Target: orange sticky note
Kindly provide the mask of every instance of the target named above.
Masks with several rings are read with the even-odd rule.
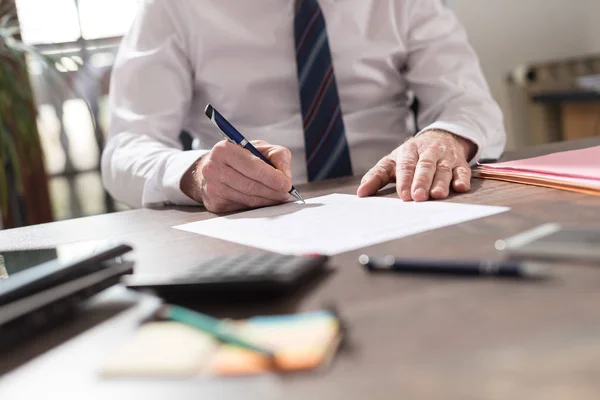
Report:
[[[218,374],[254,374],[276,368],[285,371],[313,369],[327,362],[330,356],[338,346],[340,338],[340,329],[339,322],[335,316],[327,311],[276,317],[264,317],[252,318],[240,324],[239,333],[245,338],[265,347],[273,349],[276,355],[276,366],[273,366],[268,358],[251,351],[228,345],[221,346],[213,360],[212,371]]]

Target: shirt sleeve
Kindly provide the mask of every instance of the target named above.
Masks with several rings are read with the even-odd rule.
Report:
[[[180,190],[180,180],[189,167],[209,150],[183,151],[178,138],[191,102],[193,90],[193,73],[187,50],[186,34],[176,7],[170,5],[171,1],[155,0],[141,3],[139,12],[130,30],[122,41],[112,73],[109,106],[111,119],[107,143],[102,156],[102,176],[105,187],[116,199],[134,207],[147,207],[173,204],[184,205],[198,205]]]
[[[451,11],[444,6],[440,0],[412,0],[407,3],[407,11],[403,17],[408,19],[405,25],[408,29],[404,32],[408,51],[408,59],[406,67],[406,79],[419,103],[418,125],[423,128],[418,134],[430,129],[442,129],[472,141],[477,147],[476,155],[470,161],[475,164],[480,157],[498,158],[504,150],[506,139],[502,113],[498,105],[492,98],[475,52],[468,42],[466,32]]]

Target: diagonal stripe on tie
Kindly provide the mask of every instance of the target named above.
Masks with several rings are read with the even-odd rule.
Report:
[[[307,169],[309,181],[320,180],[344,176],[352,175],[352,169],[349,150],[342,116],[344,112],[341,108],[335,75],[327,35],[325,20],[317,0],[296,0],[296,8],[294,33],[300,101],[305,139],[305,154],[307,162]]]
[[[344,137],[340,136],[331,154],[328,159],[324,165],[319,171],[315,177],[315,181],[323,180],[331,177],[330,175],[333,168],[340,168],[338,162],[341,157],[347,157],[348,148]],[[343,174],[342,175],[338,175],[335,177],[343,176],[347,176]]]
[[[320,138],[318,143],[312,150],[311,156],[307,158],[307,165],[311,165],[315,158],[319,153],[319,151],[327,138],[329,133],[339,120],[340,108],[338,105],[334,110],[330,118],[330,121],[324,133]]]
[[[334,80],[333,73],[333,68],[330,68],[322,82],[313,102],[307,111],[305,119],[303,120],[304,126],[309,127],[314,118],[316,111],[318,110],[324,99],[327,91]]]
[[[300,72],[299,78],[299,82],[301,89],[306,83],[306,81],[317,58],[320,54],[321,50],[325,50],[324,47],[327,41],[326,31],[321,31],[311,50],[311,51],[302,66]]]
[[[296,52],[298,55],[303,48],[303,46],[307,37],[311,32],[318,18],[321,11],[319,7],[316,7],[306,27],[303,28],[304,31],[301,37],[300,37],[296,46]]]

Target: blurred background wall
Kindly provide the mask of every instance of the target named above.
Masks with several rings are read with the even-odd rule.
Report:
[[[472,44],[480,56],[482,66],[494,97],[499,103],[505,114],[507,132],[509,137],[508,147],[513,148],[527,145],[528,117],[520,107],[510,107],[516,100],[510,96],[507,75],[518,66],[548,60],[556,60],[592,54],[600,52],[600,0],[505,0],[501,1],[485,0],[451,0],[451,6],[467,30]]]

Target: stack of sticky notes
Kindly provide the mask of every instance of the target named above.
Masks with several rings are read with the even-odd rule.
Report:
[[[341,340],[341,325],[335,314],[329,311],[317,311],[308,313],[280,316],[254,317],[247,320],[230,322],[240,337],[253,343],[272,350],[275,355],[274,361],[256,352],[220,342],[208,333],[178,322],[170,321],[156,321],[143,324],[131,339],[115,351],[101,367],[102,375],[109,377],[141,377],[145,376],[186,377],[208,374],[224,375],[255,374],[272,370],[285,371],[294,371],[314,369],[326,364],[335,353]]]
[[[600,195],[600,146],[585,149],[561,152],[538,157],[514,161],[492,164],[481,164],[474,171],[474,176],[479,177],[540,186],[591,194]]]

